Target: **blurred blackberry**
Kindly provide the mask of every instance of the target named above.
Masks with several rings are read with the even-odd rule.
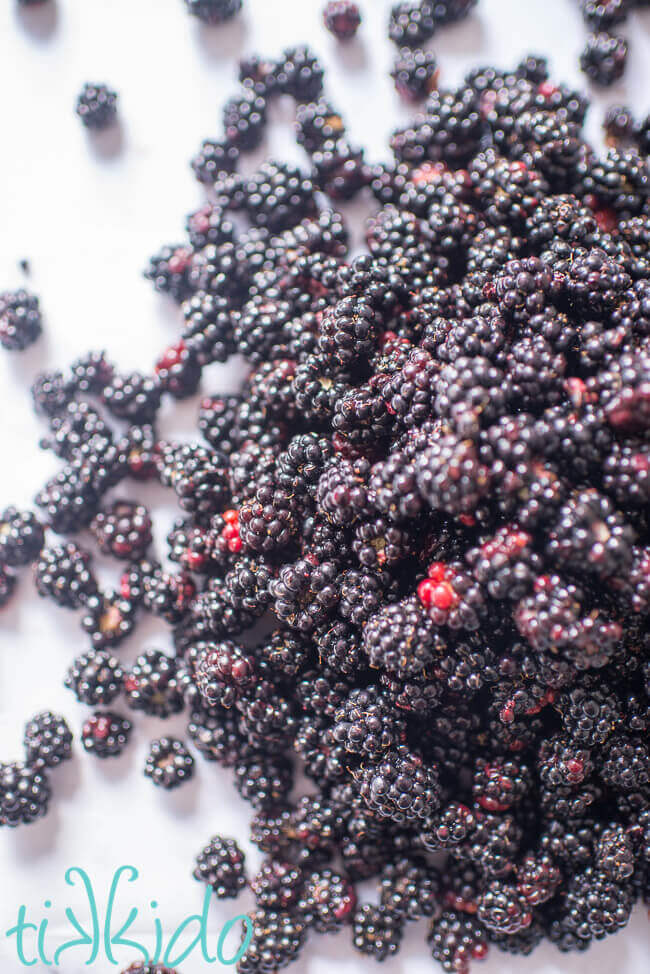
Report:
[[[238,409],[241,403],[240,397],[235,395],[222,397],[207,396],[201,400],[198,421],[198,427],[206,441],[212,447],[217,449],[225,455],[229,455],[233,450],[235,446],[231,440],[231,435],[236,425]]]
[[[9,351],[23,351],[38,339],[42,331],[42,318],[37,297],[24,289],[13,291],[6,291],[0,295],[0,344]]]
[[[485,586],[491,597],[495,599],[519,599],[529,592],[541,567],[541,560],[533,548],[533,539],[531,535],[521,530],[515,525],[505,525],[494,535],[484,541],[479,547],[471,549],[467,554],[467,559],[472,567],[473,574],[480,583]]]
[[[348,879],[327,868],[312,873],[305,878],[304,885],[297,908],[299,913],[303,916],[307,925],[320,933],[334,933],[351,920],[356,906],[356,894],[354,888]]]
[[[223,109],[223,121],[226,142],[243,152],[251,151],[260,145],[266,124],[266,99],[251,87],[242,86],[237,94],[227,101]]]
[[[357,4],[349,0],[328,0],[323,13],[324,25],[338,40],[343,41],[351,39],[356,33],[361,23],[361,15]]]
[[[303,880],[303,876],[301,870],[291,863],[274,859],[266,859],[261,865],[260,869],[253,878],[250,885],[256,901],[257,906],[265,910],[288,910],[294,906],[299,896]]]
[[[35,411],[39,414],[51,417],[62,411],[70,400],[72,396],[72,391],[69,383],[60,371],[52,371],[38,374],[31,387],[31,393]]]
[[[285,164],[270,161],[262,164],[247,183],[245,188],[246,198],[245,208],[247,214],[255,226],[268,228],[271,232],[278,233],[298,223],[304,218],[315,214],[315,206],[312,183],[303,177],[299,169]]]
[[[633,141],[636,133],[637,125],[636,121],[630,109],[625,106],[618,105],[614,105],[607,110],[603,123],[603,130],[605,134],[605,141],[610,146],[616,146],[620,144],[628,144]]]
[[[319,61],[308,46],[298,46],[284,51],[278,74],[278,85],[281,92],[290,95],[298,102],[308,102],[315,101],[322,92],[324,71]]]
[[[277,86],[277,65],[275,61],[256,54],[249,54],[239,60],[239,80],[247,87],[252,87],[265,98],[274,94]]]
[[[581,180],[581,189],[585,194],[593,195],[600,206],[609,206],[618,214],[627,217],[637,215],[642,211],[648,196],[650,181],[650,174],[646,157],[633,148],[610,148],[604,158],[585,160],[579,168],[578,175]]]
[[[202,696],[207,703],[212,706],[218,703],[227,708],[233,705],[239,696],[251,685],[255,675],[253,661],[245,652],[229,640],[218,644],[207,643],[203,645],[196,662],[196,681]]]
[[[610,359],[608,367],[597,377],[593,384],[599,394],[608,424],[617,432],[630,433],[641,432],[647,429],[650,419],[650,400],[647,394],[647,383],[650,372],[650,353],[641,347],[636,353],[623,353],[618,360]]]
[[[191,296],[193,289],[190,278],[192,251],[191,247],[181,244],[163,246],[150,260],[148,268],[144,271],[144,276],[151,281],[158,292],[168,295],[179,304]]]
[[[602,86],[609,86],[621,78],[625,70],[627,60],[628,46],[624,38],[614,35],[602,30],[595,34],[591,34],[580,56],[580,66],[583,72],[595,83]]]
[[[0,763],[0,825],[11,828],[32,823],[47,813],[51,791],[48,779],[42,770],[21,762],[15,763]]]
[[[124,672],[119,661],[104,651],[92,650],[74,660],[67,673],[64,682],[65,686],[73,691],[80,702],[93,706],[109,704],[122,692],[124,681]]]
[[[388,28],[389,37],[396,45],[411,47],[419,47],[431,38],[435,32],[437,26],[433,7],[430,3],[419,0],[401,0],[401,2],[394,4],[391,10]]]
[[[417,516],[423,508],[423,500],[417,485],[415,468],[402,451],[393,451],[386,460],[373,465],[370,484],[377,507],[395,521],[406,520]]]
[[[91,524],[91,529],[100,550],[105,554],[110,554],[123,559],[138,559],[143,557],[152,541],[152,527],[150,515],[144,506],[125,500],[115,500],[108,509],[98,513]]]
[[[91,558],[90,554],[69,541],[63,545],[43,548],[34,566],[34,577],[37,590],[41,596],[51,598],[59,605],[69,608],[79,608],[97,589],[97,584],[90,568]]]
[[[184,302],[182,308],[185,321],[183,332],[183,344],[200,367],[216,362],[225,362],[234,352],[234,344],[232,322],[228,301],[223,296],[211,294],[203,290],[199,290]]]
[[[397,156],[417,163],[424,157],[434,162],[441,161],[457,167],[466,163],[479,151],[483,128],[479,102],[475,92],[468,87],[462,87],[451,91],[433,91],[426,104],[426,114],[422,122],[413,129],[404,131],[404,135],[396,134],[391,141],[391,147]],[[412,139],[414,143],[415,159],[408,145]]]
[[[43,711],[30,719],[25,726],[23,741],[27,764],[36,769],[53,768],[72,757],[72,743],[73,737],[65,718],[49,711]]]
[[[470,440],[461,441],[452,435],[441,436],[419,454],[416,466],[417,484],[422,495],[434,511],[439,510],[455,515],[474,515],[482,499],[490,491],[491,481],[490,469],[481,461],[476,445]]]
[[[82,728],[81,737],[82,744],[85,750],[101,759],[119,756],[127,745],[131,733],[132,725],[129,720],[111,711],[98,711],[85,721]]]
[[[603,831],[599,839],[596,851],[596,861],[598,869],[613,881],[617,883],[624,883],[632,874],[635,868],[633,846],[623,826],[619,825],[613,825]]]
[[[66,406],[63,411],[50,419],[50,429],[49,434],[41,439],[40,446],[44,449],[50,449],[58,456],[71,460],[75,457],[76,452],[81,445],[87,443],[97,434],[110,439],[112,434],[100,415],[95,409],[86,402],[73,401]]]
[[[293,781],[293,767],[287,759],[279,755],[267,755],[260,753],[254,753],[238,762],[235,767],[235,785],[242,798],[255,808],[260,809],[275,805],[284,800],[291,789]]]
[[[549,556],[569,569],[592,572],[602,579],[627,573],[630,567],[633,555],[634,532],[613,507],[607,498],[595,489],[591,488],[577,493],[561,508],[557,523],[551,526],[547,548]]]
[[[109,126],[115,120],[117,113],[117,94],[104,84],[94,84],[86,83],[76,101],[76,113],[86,128],[99,131]]]
[[[369,808],[379,815],[399,825],[417,823],[430,817],[440,804],[440,792],[436,766],[426,766],[418,756],[409,752],[406,747],[399,747],[388,752],[377,765],[367,764],[358,774],[359,792]]]
[[[357,909],[353,917],[353,945],[358,952],[371,957],[380,962],[397,953],[401,944],[404,921],[382,906],[376,906],[369,904],[364,904]]]
[[[396,58],[391,72],[397,92],[404,98],[410,101],[419,101],[427,97],[431,92],[437,88],[439,72],[437,60],[433,53],[425,50],[416,50],[406,47],[401,50]]]
[[[140,710],[149,715],[166,718],[183,710],[184,702],[177,678],[177,661],[158,650],[153,649],[147,651],[136,659],[126,677],[124,685],[127,703],[133,710]]]
[[[231,898],[236,898],[247,883],[244,867],[245,857],[235,840],[217,835],[213,837],[197,857],[194,878],[210,886],[218,899]]]
[[[204,140],[199,150],[192,159],[191,164],[193,170],[198,181],[207,185],[211,186],[218,182],[224,175],[234,172],[239,158],[239,149],[234,145],[224,140]]]
[[[33,561],[38,555],[44,544],[44,532],[43,527],[32,511],[20,510],[10,505],[0,514],[0,564],[12,567],[22,567]]]
[[[193,707],[186,730],[195,746],[206,760],[215,761],[225,767],[231,767],[239,761],[250,748],[240,732],[238,717],[233,711],[228,711],[220,706],[202,706],[197,704]]]
[[[468,974],[472,960],[482,960],[488,952],[488,942],[487,935],[482,925],[476,920],[467,914],[445,911],[438,917],[434,917],[428,935],[428,942],[431,949],[433,958],[441,964],[444,970],[456,974]]]
[[[154,428],[147,424],[140,426],[133,426],[128,429],[124,437],[119,440],[117,446],[121,462],[124,466],[126,474],[137,481],[145,481],[153,479],[156,473],[156,459],[158,447],[158,441]]]
[[[115,418],[138,424],[152,423],[159,408],[162,389],[158,381],[154,378],[145,376],[137,372],[121,375],[116,374],[108,385],[103,389],[102,398],[104,403],[109,411]]]
[[[381,905],[392,914],[405,920],[413,921],[432,916],[440,909],[440,893],[441,881],[437,870],[423,861],[411,858],[402,857],[384,867],[381,877]]]
[[[187,398],[196,392],[200,382],[202,369],[193,350],[182,340],[166,349],[156,362],[154,372],[163,390],[178,400]]]
[[[294,962],[300,953],[304,944],[306,932],[302,919],[293,913],[270,911],[260,909],[248,914],[252,927],[252,935],[245,953],[237,966],[238,974],[272,974]]]
[[[541,84],[548,79],[548,61],[546,57],[532,54],[529,54],[522,59],[516,69],[518,75],[535,84]]]
[[[598,939],[615,932],[627,923],[632,908],[633,898],[628,887],[612,882],[604,873],[588,867],[584,872],[577,873],[570,878],[568,887],[558,902],[547,930],[548,937],[561,951],[586,949],[592,939]]]
[[[175,625],[180,622],[188,611],[196,592],[196,587],[191,576],[184,572],[177,573],[167,573],[158,568],[151,573],[146,573],[142,580],[142,602],[145,610],[163,619],[171,625]]]
[[[194,761],[182,741],[172,738],[163,737],[152,742],[147,757],[144,770],[145,776],[151,778],[154,784],[168,790],[176,788],[192,777],[194,770]]]
[[[338,138],[345,133],[345,125],[341,116],[328,101],[321,99],[317,101],[298,105],[296,113],[296,139],[310,155],[321,149],[327,143]]]
[[[640,738],[622,736],[612,738],[604,748],[603,762],[599,772],[602,780],[612,788],[624,791],[630,791],[636,788],[645,788],[650,781],[650,754],[646,746]]]
[[[629,12],[630,5],[628,0],[580,0],[580,7],[583,18],[587,24],[596,29],[608,30],[625,22]]]
[[[84,609],[81,619],[81,627],[90,637],[91,644],[94,649],[102,650],[117,646],[131,635],[135,627],[137,609],[137,605],[131,602],[112,590],[108,590],[87,597],[84,604]]]
[[[473,160],[469,169],[470,179],[480,207],[484,212],[490,223],[497,227],[505,225],[516,231],[523,230],[527,220],[534,219],[538,208],[549,191],[548,184],[541,174],[524,166],[521,162],[509,161],[491,149],[481,153]]]

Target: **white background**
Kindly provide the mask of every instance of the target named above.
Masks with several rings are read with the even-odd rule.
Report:
[[[120,367],[150,368],[157,353],[178,335],[178,312],[140,277],[148,256],[162,244],[183,238],[184,216],[201,202],[201,192],[187,164],[203,138],[220,133],[220,105],[236,88],[236,61],[245,50],[277,54],[283,46],[309,40],[328,67],[327,92],[348,121],[351,137],[367,146],[370,161],[386,158],[386,136],[407,117],[387,74],[395,50],[386,38],[387,0],[361,0],[365,20],[357,41],[342,47],[320,27],[321,0],[245,0],[245,14],[224,28],[206,29],[186,15],[181,0],[59,0],[39,10],[19,12],[14,0],[0,3],[0,288],[25,284],[39,293],[46,318],[46,336],[24,356],[0,355],[0,503],[26,504],[59,462],[36,447],[42,428],[31,412],[27,388],[39,369],[65,365],[88,348],[107,348]],[[199,760],[195,779],[175,793],[164,794],[141,775],[148,740],[163,733],[185,734],[183,719],[164,723],[140,717],[132,744],[118,761],[100,762],[82,753],[53,776],[54,795],[50,814],[36,826],[0,834],[0,970],[5,974],[22,971],[4,936],[22,902],[41,916],[43,899],[52,899],[50,948],[57,946],[66,905],[79,902],[62,878],[67,866],[83,866],[92,874],[101,908],[114,868],[132,862],[143,876],[121,904],[139,905],[144,920],[135,928],[144,938],[152,929],[148,902],[155,897],[168,935],[185,915],[200,909],[202,890],[190,875],[194,855],[215,831],[239,837],[253,866],[260,858],[246,841],[250,810],[237,796],[228,772]],[[26,576],[17,597],[2,614],[0,633],[0,760],[20,758],[22,724],[35,711],[48,707],[65,713],[77,735],[85,711],[60,684],[66,666],[87,645],[76,616],[36,599]],[[482,62],[511,67],[529,50],[549,53],[554,77],[585,87],[576,62],[585,34],[575,0],[484,0],[467,23],[441,32],[432,43],[442,65],[441,83],[457,84],[468,67]],[[516,959],[495,950],[481,969],[487,974],[575,974],[589,970],[637,974],[647,970],[647,920],[640,908],[627,931],[594,947],[588,954],[564,956],[544,945],[530,959]],[[595,102],[589,117],[589,133],[597,139],[604,105],[624,100],[642,114],[650,110],[650,14],[634,16],[628,28],[632,49],[625,81]],[[119,92],[121,129],[98,139],[90,139],[72,111],[75,98],[84,81],[107,81]],[[374,965],[349,950],[349,931],[336,938],[314,938],[293,971],[323,974],[335,963],[343,974],[372,970]],[[387,974],[432,970],[420,923],[397,958],[383,965]],[[276,108],[265,152],[297,157],[290,133],[290,112]],[[147,646],[170,647],[164,627],[148,621],[120,653],[128,662]],[[166,408],[162,432],[191,428],[196,403]],[[231,367],[209,370],[203,385],[210,392],[234,389],[239,372]],[[247,897],[212,908],[213,930],[250,905]],[[166,524],[172,515],[163,492],[149,491],[147,501]],[[66,974],[87,970],[82,952],[62,961]],[[196,955],[181,966],[183,974],[212,970]],[[104,584],[117,584],[116,563],[99,566]],[[20,258],[29,258],[33,272],[28,280],[17,269]],[[115,970],[100,958],[93,970]],[[156,538],[162,555],[165,529]],[[120,954],[124,966],[134,955]]]

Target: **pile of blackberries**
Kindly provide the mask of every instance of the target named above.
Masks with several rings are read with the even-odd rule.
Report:
[[[564,951],[579,950],[626,925],[635,900],[650,900],[650,521],[650,174],[647,156],[631,145],[614,146],[601,159],[584,138],[585,97],[549,80],[544,60],[529,56],[513,72],[486,66],[469,73],[460,87],[431,90],[422,112],[391,138],[392,159],[374,165],[350,138],[341,114],[323,96],[323,71],[313,52],[301,46],[274,60],[251,56],[241,66],[241,88],[225,107],[223,137],[206,142],[192,164],[209,200],[187,219],[188,238],[159,250],[146,275],[181,308],[182,335],[147,374],[118,372],[103,354],[92,354],[34,383],[34,403],[50,428],[43,442],[63,463],[37,497],[49,535],[32,515],[6,511],[0,524],[0,557],[10,581],[14,566],[34,560],[37,591],[79,614],[92,645],[69,666],[65,684],[92,709],[117,701],[161,719],[187,709],[189,736],[198,754],[231,770],[237,790],[255,809],[250,838],[267,858],[250,884],[257,902],[241,974],[279,970],[298,956],[309,932],[331,933],[346,925],[354,948],[380,960],[398,951],[406,924],[427,917],[431,953],[447,971],[464,971],[491,948],[527,955],[546,937]],[[204,367],[240,353],[251,369],[239,395],[203,394],[194,441],[161,441],[155,428],[161,400],[193,395]],[[272,160],[247,177],[237,173],[238,156],[260,143],[270,99],[281,93],[296,99],[296,137],[311,158],[309,172]],[[148,510],[113,493],[124,480],[156,481],[175,493],[182,515],[167,539],[172,568],[154,557]],[[198,857],[195,874],[220,896],[233,896],[245,885],[244,856],[233,841],[216,835]],[[112,653],[145,611],[165,619],[173,635],[175,656],[149,649],[129,668]],[[184,742],[165,736],[153,743],[145,772],[158,784],[173,788],[191,775],[195,762]],[[83,746],[103,758],[118,753],[127,742],[131,723],[112,710],[100,710],[83,726]],[[322,200],[375,199],[364,254],[350,260],[344,220]],[[89,525],[101,551],[124,561],[114,592],[100,590],[89,553],[66,536]],[[17,770],[2,767],[0,805],[6,822],[31,821],[34,809],[15,800]],[[369,878],[379,884],[379,903],[357,904],[356,884]],[[403,24],[417,4],[400,4],[393,32],[404,47]],[[298,769],[312,782],[305,795],[291,793]]]

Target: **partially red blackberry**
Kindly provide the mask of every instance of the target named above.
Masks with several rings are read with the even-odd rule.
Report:
[[[361,16],[358,5],[352,0],[328,0],[323,13],[323,18],[326,28],[339,40],[344,41],[354,37],[361,23]]]
[[[30,719],[25,726],[23,742],[25,748],[26,764],[38,769],[53,768],[72,757],[72,743],[73,737],[65,718],[49,711],[43,711]]]
[[[535,856],[528,854],[517,868],[517,889],[520,895],[531,907],[535,907],[553,898],[562,880],[562,874],[559,868],[548,855]]]
[[[36,559],[44,544],[44,528],[33,512],[9,506],[0,514],[0,563],[6,566],[15,567],[22,567]]]
[[[173,244],[164,246],[154,255],[150,259],[148,268],[144,271],[144,276],[153,283],[154,288],[160,293],[168,295],[179,304],[191,296],[193,289],[190,273],[192,265],[192,248],[184,244]]]
[[[250,885],[258,907],[267,910],[287,910],[295,906],[299,896],[303,881],[303,874],[299,867],[285,861],[274,859],[267,859],[262,864],[258,872],[253,878]]]
[[[404,921],[384,907],[367,904],[363,904],[355,912],[353,918],[353,945],[360,953],[371,957],[380,962],[397,953],[400,947],[403,934]]]
[[[432,916],[440,909],[441,880],[437,870],[433,867],[418,859],[403,857],[384,866],[381,877],[381,904],[391,913],[405,920],[413,921]]]
[[[192,777],[194,770],[194,760],[181,740],[164,737],[151,743],[144,770],[144,774],[152,780],[154,784],[168,790],[176,788]]]
[[[489,945],[487,935],[482,925],[468,914],[446,911],[432,921],[428,937],[428,942],[431,948],[433,958],[441,964],[444,970],[454,974],[468,974],[472,960],[482,960],[487,954]]]
[[[417,592],[418,598],[429,614],[436,626],[446,625],[453,629],[466,629],[471,631],[478,629],[486,610],[485,595],[476,580],[457,563],[433,562],[427,569],[427,577],[418,585]]]
[[[98,513],[91,524],[91,530],[101,551],[105,554],[110,554],[123,559],[139,559],[144,556],[152,540],[152,527],[150,515],[145,506],[126,500],[115,500],[109,508]]]
[[[242,86],[237,94],[227,101],[223,110],[223,118],[225,135],[227,143],[244,152],[253,150],[260,144],[266,124],[266,100],[254,88]]]
[[[110,413],[118,419],[139,424],[151,423],[155,419],[160,403],[162,389],[157,380],[143,375],[137,372],[123,375],[116,374],[111,381],[103,390],[102,399]]]
[[[474,813],[466,806],[457,802],[451,802],[434,815],[426,824],[420,832],[420,837],[425,848],[430,851],[437,851],[445,849],[453,850],[463,844],[470,834],[475,830],[476,820]]]
[[[233,705],[241,693],[252,684],[255,676],[255,669],[253,659],[229,640],[218,644],[205,644],[198,655],[196,665],[196,676],[199,689],[206,702],[210,705],[219,704],[227,708]]]
[[[132,728],[131,721],[112,711],[98,711],[85,721],[82,728],[81,737],[82,745],[86,751],[101,759],[112,757],[118,757],[124,750],[128,742]]]
[[[91,569],[91,555],[73,543],[69,542],[63,545],[43,548],[34,566],[34,579],[39,595],[53,599],[58,605],[72,609],[81,607],[87,599],[97,591],[97,584]]]
[[[548,788],[558,788],[571,787],[581,783],[590,776],[594,769],[590,750],[578,746],[570,739],[556,736],[549,738],[543,742],[540,750],[538,762],[538,772],[541,783]]]
[[[140,710],[149,715],[166,718],[183,710],[184,702],[177,676],[177,661],[158,650],[148,650],[136,659],[125,678],[124,685],[127,703],[133,710]]]
[[[196,858],[196,867],[193,874],[196,879],[211,886],[217,898],[236,898],[247,883],[244,867],[245,857],[235,840],[215,835]]]
[[[125,435],[117,444],[118,450],[128,476],[138,481],[145,481],[153,479],[156,473],[156,460],[158,448],[158,441],[154,428],[147,424],[140,426],[133,426],[128,429]]]
[[[241,10],[242,4],[242,0],[185,0],[185,4],[189,13],[204,23],[210,25],[217,25],[231,19]]]
[[[28,764],[18,763],[0,763],[0,825],[11,828],[32,823],[47,813],[51,791],[49,782],[43,771]]]
[[[180,400],[190,397],[197,391],[201,378],[202,368],[193,349],[192,350],[183,339],[166,349],[158,359],[155,365],[154,372],[163,390],[172,395],[175,399]]]
[[[118,660],[104,651],[92,650],[74,660],[65,677],[65,686],[73,691],[80,702],[93,706],[109,704],[122,692],[124,683],[124,672],[122,666]]]
[[[142,604],[147,611],[163,619],[171,625],[176,625],[181,622],[189,611],[196,593],[196,587],[193,579],[188,573],[182,572],[175,574],[165,572],[156,567],[149,573],[145,573],[141,580],[142,590]]]
[[[130,636],[135,627],[137,611],[137,605],[125,598],[120,593],[110,590],[90,595],[85,601],[83,614],[81,618],[81,627],[90,637],[91,643],[94,649],[108,649],[117,645]]]
[[[359,793],[369,807],[380,816],[398,824],[415,824],[429,818],[440,806],[440,791],[437,768],[425,765],[421,758],[402,746],[388,752],[376,765],[366,764],[358,774]]]
[[[266,555],[278,555],[298,535],[298,528],[291,497],[286,491],[274,488],[273,483],[259,485],[254,498],[241,505],[238,518],[239,532],[244,551]]]
[[[491,812],[503,812],[520,803],[532,789],[532,775],[527,766],[517,761],[497,759],[491,762],[481,759],[477,760],[473,779],[472,792],[474,800],[482,809]]]
[[[6,291],[0,295],[0,344],[9,351],[23,351],[31,345],[40,337],[42,330],[42,318],[38,297],[23,289],[13,291]]]
[[[333,933],[351,921],[357,902],[354,888],[348,879],[327,868],[322,870],[313,872],[304,878],[304,885],[298,905],[298,910],[310,927],[321,933]]]
[[[434,15],[434,6],[426,0],[401,0],[391,8],[388,30],[389,37],[395,44],[411,47],[419,47],[432,37],[438,24]]]
[[[117,94],[105,84],[85,84],[77,99],[76,106],[76,113],[86,128],[93,130],[101,130],[113,123],[117,114]]]
[[[580,66],[583,72],[595,83],[602,86],[609,86],[621,78],[625,70],[627,60],[628,46],[624,38],[603,30],[590,36],[580,56]]]
[[[308,102],[315,101],[322,92],[324,71],[319,61],[308,46],[299,46],[284,50],[278,73],[278,87],[282,93],[291,95],[297,102]]]

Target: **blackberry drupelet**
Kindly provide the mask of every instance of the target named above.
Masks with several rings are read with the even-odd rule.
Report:
[[[42,318],[38,297],[23,289],[13,291],[6,291],[0,295],[0,344],[9,351],[23,351],[31,345],[40,337],[42,330]]]
[[[84,722],[81,733],[81,741],[85,750],[100,759],[118,757],[123,751],[128,743],[132,728],[131,721],[112,711],[97,711]]]
[[[216,896],[220,899],[237,897],[240,891],[245,887],[247,882],[244,867],[245,857],[235,840],[218,835],[213,837],[197,857],[193,876],[199,881],[211,886]]]
[[[44,545],[44,528],[33,512],[9,506],[0,514],[0,563],[6,566],[15,567],[22,567],[35,560]]]
[[[47,813],[51,791],[49,781],[43,771],[28,764],[18,763],[0,763],[0,825],[11,828],[32,823]]]
[[[145,776],[151,778],[154,784],[168,790],[176,788],[192,777],[194,770],[194,760],[181,740],[164,737],[151,743],[144,770]]]
[[[72,743],[73,737],[65,718],[50,711],[44,711],[31,718],[25,726],[23,742],[25,749],[26,763],[35,769],[54,768],[72,756]]]
[[[76,113],[86,128],[98,131],[106,128],[113,123],[117,115],[117,94],[104,84],[93,84],[87,83],[76,100]]]

